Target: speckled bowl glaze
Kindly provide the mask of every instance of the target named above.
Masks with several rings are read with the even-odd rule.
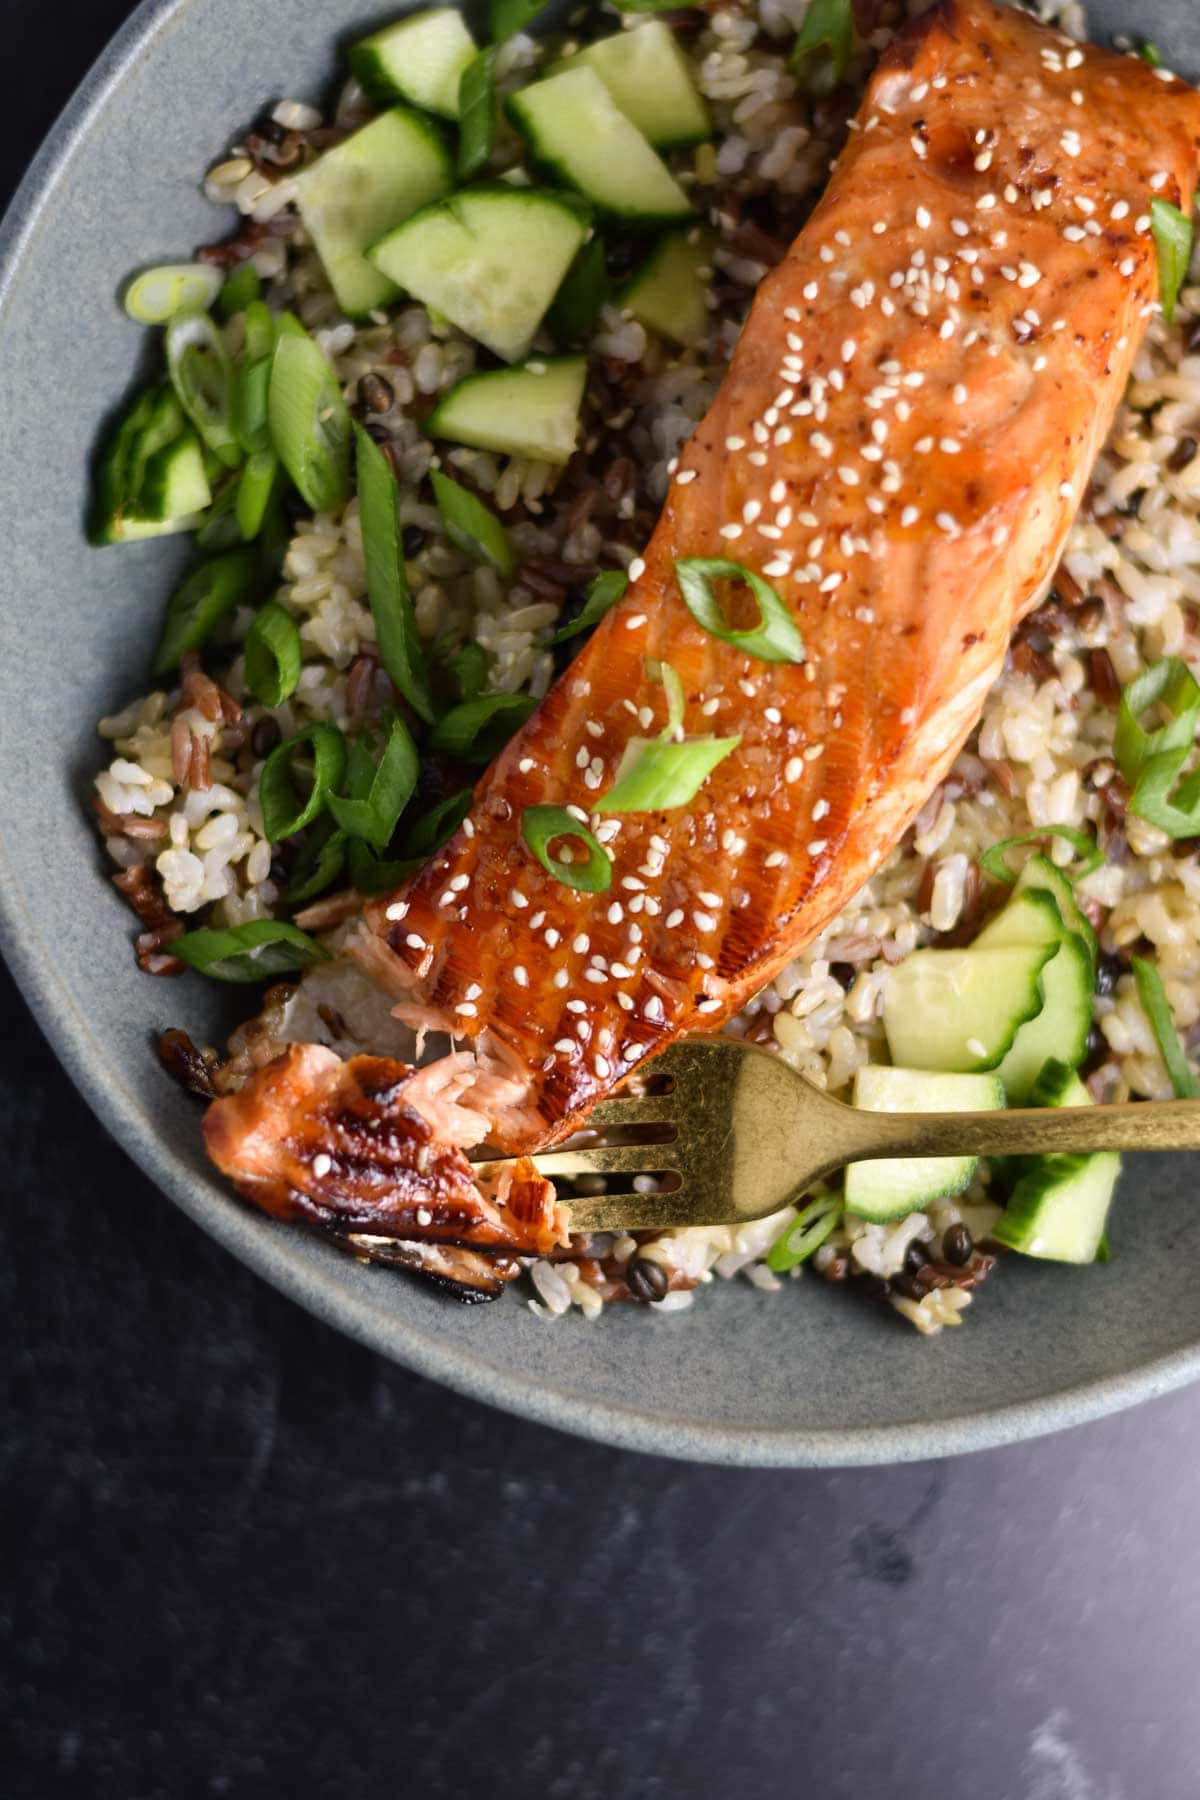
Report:
[[[101,420],[128,386],[145,341],[114,302],[122,276],[137,265],[187,253],[226,225],[198,192],[198,175],[269,98],[320,95],[332,79],[337,42],[378,22],[349,0],[148,0],[101,59],[35,161],[0,235],[0,482],[12,551],[0,575],[0,914],[5,951],[41,1024],[102,1121],[173,1201],[258,1272],[327,1321],[420,1373],[505,1409],[622,1446],[714,1462],[804,1466],[866,1463],[944,1455],[1061,1428],[1164,1391],[1200,1375],[1200,1219],[1193,1167],[1181,1158],[1131,1160],[1113,1225],[1114,1261],[1085,1273],[1013,1260],[983,1293],[964,1328],[931,1341],[812,1279],[768,1299],[743,1284],[715,1284],[688,1313],[663,1317],[624,1307],[595,1327],[576,1316],[547,1326],[513,1298],[469,1311],[394,1273],[361,1267],[305,1235],[249,1213],[212,1178],[202,1155],[196,1110],[163,1075],[150,1048],[153,1031],[180,1022],[201,1040],[220,1037],[223,995],[195,978],[164,984],[139,975],[130,952],[130,917],[108,882],[82,805],[98,751],[91,722],[139,690],[179,545],[88,549],[81,528],[89,455]],[[1142,0],[1132,17],[1121,0],[1095,0],[1091,14],[1098,38],[1126,25],[1156,39],[1177,68],[1200,75],[1200,29],[1192,0]]]

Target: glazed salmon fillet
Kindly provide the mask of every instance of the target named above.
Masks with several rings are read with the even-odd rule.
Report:
[[[662,516],[623,598],[483,779],[463,827],[402,891],[372,904],[350,950],[410,1024],[447,1033],[473,1055],[481,1086],[461,1091],[477,1137],[519,1153],[565,1136],[612,1087],[682,1034],[715,1031],[835,916],[891,852],[975,725],[1016,624],[1046,590],[1159,291],[1151,199],[1189,208],[1197,171],[1200,95],[1138,61],[1079,44],[989,0],[945,0],[898,37],[879,62],[827,192],[784,260],[762,284],[714,406],[680,454]],[[679,558],[729,559],[769,581],[803,634],[803,662],[762,662],[700,627],[683,601],[674,567]],[[739,739],[690,801],[671,810],[607,815],[601,807],[631,739],[653,737],[668,721],[661,662],[681,678],[687,735]],[[575,892],[546,870],[522,840],[526,808],[574,808],[612,856],[611,885],[602,893]],[[213,1159],[244,1187],[248,1138],[261,1158],[267,1070],[208,1114]],[[288,1184],[319,1200],[340,1181],[334,1141],[289,1165]],[[305,1072],[314,1092],[346,1077],[324,1063]],[[279,1158],[288,1137],[286,1116],[272,1125]]]

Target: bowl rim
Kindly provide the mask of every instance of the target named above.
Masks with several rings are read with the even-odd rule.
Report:
[[[1200,1343],[1171,1351],[1125,1371],[1004,1406],[960,1412],[946,1419],[837,1429],[706,1426],[585,1399],[498,1369],[482,1358],[441,1342],[347,1287],[335,1269],[297,1256],[289,1233],[256,1233],[251,1216],[219,1202],[210,1185],[182,1165],[153,1130],[57,968],[10,864],[0,828],[0,949],[42,1031],[99,1122],[171,1201],[254,1272],[332,1327],[423,1377],[514,1415],[619,1448],[706,1463],[755,1467],[833,1468],[920,1460],[1000,1446],[1096,1419],[1200,1379]],[[71,158],[129,68],[189,9],[194,0],[142,0],[100,54],[51,126],[0,221],[0,330],[26,248],[46,217]]]

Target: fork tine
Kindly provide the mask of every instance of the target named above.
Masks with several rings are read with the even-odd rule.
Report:
[[[644,1123],[672,1123],[671,1094],[655,1096],[640,1096],[616,1097],[601,1103],[592,1109],[585,1120],[585,1129],[606,1127],[611,1128]]]
[[[646,1143],[614,1146],[602,1145],[574,1150],[552,1150],[535,1154],[532,1159],[541,1174],[560,1176],[624,1172],[631,1173],[652,1173],[677,1167],[678,1158],[675,1145]]]

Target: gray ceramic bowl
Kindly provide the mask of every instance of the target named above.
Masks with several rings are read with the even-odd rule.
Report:
[[[1137,1401],[1200,1375],[1200,1212],[1184,1160],[1145,1159],[1128,1167],[1114,1223],[1112,1264],[1084,1272],[1013,1261],[983,1294],[964,1328],[931,1342],[811,1280],[769,1299],[740,1284],[716,1284],[690,1312],[659,1318],[630,1307],[594,1327],[576,1317],[547,1326],[513,1298],[467,1311],[399,1275],[360,1267],[302,1234],[251,1215],[211,1178],[201,1153],[196,1111],[161,1073],[150,1048],[154,1030],[181,1022],[200,1040],[220,1036],[220,996],[198,979],[162,984],[139,975],[130,953],[130,917],[106,880],[82,803],[98,753],[90,722],[138,691],[178,546],[89,550],[80,532],[88,459],[100,420],[128,386],[144,340],[114,303],[121,277],[138,265],[189,252],[226,225],[198,192],[198,175],[269,98],[320,95],[334,74],[336,41],[377,21],[351,0],[147,0],[96,67],[35,161],[0,237],[0,478],[12,554],[0,575],[0,884],[4,948],[43,1027],[100,1118],[172,1200],[261,1274],[325,1319],[415,1370],[511,1411],[626,1446],[710,1461],[790,1465],[848,1464],[940,1455],[1048,1431]],[[1191,0],[1141,0],[1132,22],[1119,0],[1096,0],[1091,16],[1098,36],[1128,23],[1156,38],[1181,70],[1200,73],[1200,35]]]

